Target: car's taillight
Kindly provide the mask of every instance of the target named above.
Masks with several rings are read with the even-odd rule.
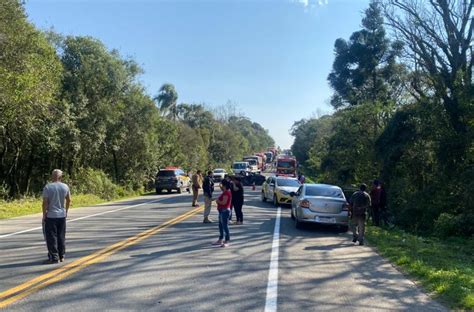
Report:
[[[300,207],[305,208],[309,208],[310,206],[310,201],[306,200],[304,200],[300,202]]]
[[[350,207],[348,203],[344,203],[346,204],[343,204],[342,209],[344,211],[349,211],[349,207]]]

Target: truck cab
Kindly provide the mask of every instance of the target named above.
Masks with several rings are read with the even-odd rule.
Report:
[[[232,172],[234,175],[238,175],[247,176],[251,171],[251,167],[250,163],[246,161],[241,161],[243,162],[234,162],[232,166]]]
[[[250,166],[250,171],[253,173],[258,173],[260,172],[259,163],[259,158],[256,156],[247,156],[243,158],[244,163],[245,162],[248,162]]]
[[[296,173],[297,166],[297,162],[295,158],[291,156],[281,156],[277,158],[276,163],[276,175],[279,176],[297,177],[297,171]]]

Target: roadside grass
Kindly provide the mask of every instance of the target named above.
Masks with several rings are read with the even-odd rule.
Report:
[[[39,213],[42,211],[42,198],[29,197],[27,198],[11,201],[0,201],[0,219],[4,219]],[[94,205],[110,201],[111,200],[104,199],[96,195],[90,194],[76,194],[78,195],[73,195],[71,209]],[[130,198],[141,195],[139,192],[135,194],[130,194],[112,199],[117,200],[123,199]]]
[[[445,240],[429,237],[421,237],[396,229],[387,229],[369,226],[367,233],[367,237],[371,245],[375,246],[381,255],[385,256],[407,273],[415,277],[425,289],[454,309],[474,310],[474,239],[462,238],[450,238]]]

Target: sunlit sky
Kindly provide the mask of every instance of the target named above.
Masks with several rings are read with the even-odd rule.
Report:
[[[284,148],[290,147],[294,139],[288,134],[293,122],[323,112],[332,112],[328,103],[332,93],[326,78],[330,71],[334,56],[333,51],[334,41],[340,37],[347,38],[360,27],[363,10],[368,6],[370,0],[156,0],[27,0],[26,10],[30,20],[40,29],[53,29],[65,35],[88,35],[100,39],[110,49],[118,49],[123,56],[132,57],[146,70],[140,78],[150,95],[155,95],[162,84],[168,82],[175,85],[179,95],[178,103],[204,103],[209,106],[220,106],[230,101],[236,105],[238,110],[267,129],[278,145]]]

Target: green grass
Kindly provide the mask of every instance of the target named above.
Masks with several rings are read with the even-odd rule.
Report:
[[[423,287],[452,308],[474,310],[474,239],[462,238],[454,238],[443,240],[417,236],[395,229],[386,229],[373,227],[368,227],[367,237],[371,245],[375,246],[381,255],[386,257],[420,282]]]
[[[42,212],[42,199],[30,197],[24,199],[5,202],[6,201],[0,201],[0,219],[4,219],[38,213]],[[104,199],[103,199],[96,195],[88,194],[80,194],[76,195],[73,195],[71,209],[83,207],[103,203],[109,201]],[[115,200],[120,199],[133,197],[133,194],[126,194],[128,195],[120,198],[116,198]]]

